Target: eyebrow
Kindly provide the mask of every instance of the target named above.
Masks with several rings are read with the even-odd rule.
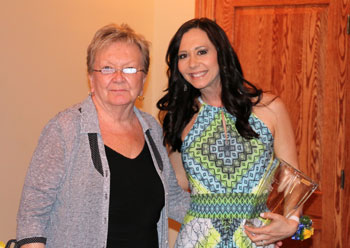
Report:
[[[196,46],[194,50],[196,51],[199,50],[203,48],[207,49],[207,47],[205,46],[198,46],[197,48]],[[179,54],[181,52],[185,52],[187,51],[181,50],[179,50]]]
[[[117,65],[112,61],[111,61],[107,59],[103,61],[100,61],[100,63],[104,66],[112,66],[110,67],[122,66],[124,68],[132,67],[136,67],[140,65],[134,65],[139,63],[131,61],[127,61],[124,63]],[[142,67],[142,63],[141,61],[141,65]]]

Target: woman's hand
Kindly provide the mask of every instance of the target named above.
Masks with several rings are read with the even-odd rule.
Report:
[[[275,243],[275,248],[277,248],[282,247],[282,243],[283,245],[282,241],[279,241]]]
[[[260,246],[275,243],[275,247],[283,246],[281,240],[282,240],[293,235],[296,231],[299,223],[296,220],[288,219],[281,215],[272,213],[270,212],[260,214],[261,218],[266,218],[271,220],[270,224],[258,228],[249,226],[245,226],[245,231],[248,236],[256,245]]]

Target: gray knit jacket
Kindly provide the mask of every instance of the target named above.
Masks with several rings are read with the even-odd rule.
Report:
[[[17,218],[17,239],[20,244],[35,242],[46,242],[46,248],[106,247],[108,224],[110,186],[110,177],[109,168],[99,126],[96,109],[90,96],[86,100],[56,115],[45,127],[42,132],[36,149],[33,155],[25,180]],[[150,150],[155,167],[164,185],[165,197],[165,206],[162,211],[158,226],[159,248],[168,248],[168,217],[181,223],[189,206],[189,194],[179,187],[165,149],[162,143],[162,129],[152,116],[133,108],[142,126],[146,142]]]

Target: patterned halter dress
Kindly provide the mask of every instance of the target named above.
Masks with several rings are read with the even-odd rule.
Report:
[[[243,231],[244,219],[251,219],[258,220],[259,213],[267,211],[266,204],[267,195],[258,192],[264,177],[272,172],[275,162],[273,148],[273,136],[265,124],[253,114],[249,117],[249,122],[254,131],[259,134],[259,138],[245,139],[236,131],[235,122],[236,118],[227,112],[225,108],[211,106],[205,103],[200,98],[201,106],[194,124],[184,140],[181,149],[183,164],[191,187],[191,204],[177,238],[175,248],[226,248],[237,247],[242,248],[257,247]],[[275,247],[272,245],[264,247]]]

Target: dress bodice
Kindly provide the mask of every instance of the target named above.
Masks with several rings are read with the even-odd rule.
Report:
[[[253,113],[249,118],[249,123],[253,129],[259,136],[258,138],[246,139],[241,136],[235,126],[236,117],[232,115],[223,107],[216,107],[202,103],[197,117],[191,129],[184,140],[181,149],[183,163],[188,177],[193,194],[202,193],[250,193],[259,182],[266,170],[267,166],[274,156],[273,147],[273,137],[267,126]],[[225,133],[223,121],[226,123],[226,133]]]

